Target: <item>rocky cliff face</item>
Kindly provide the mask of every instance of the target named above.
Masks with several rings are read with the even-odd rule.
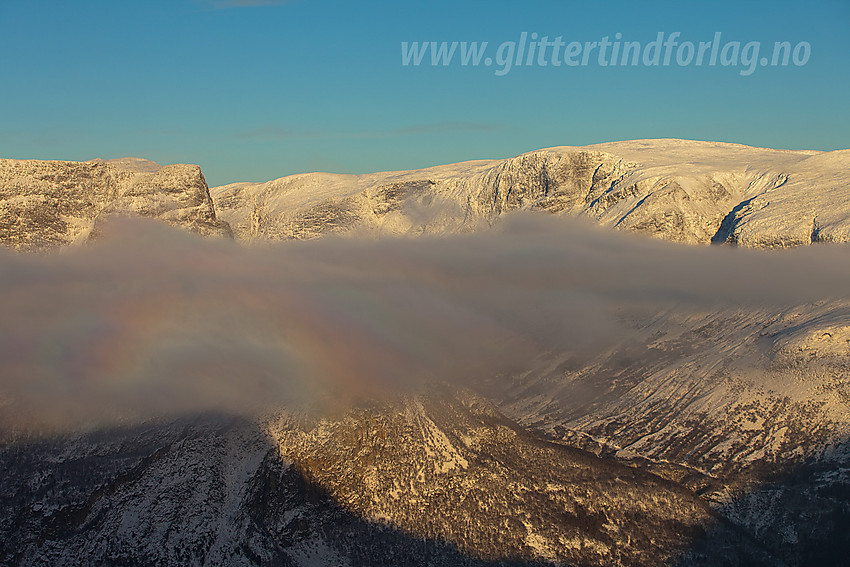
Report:
[[[668,140],[649,140],[541,150],[506,160],[462,163],[413,171],[357,175],[302,174],[259,184],[241,183],[211,189],[220,216],[229,222],[240,240],[313,238],[325,233],[440,234],[472,230],[491,224],[507,211],[540,209],[554,214],[587,217],[605,226],[685,243],[729,243],[754,247],[789,247],[823,241],[840,242],[850,241],[850,206],[845,196],[850,189],[850,150],[825,153],[770,150],[730,144]]]
[[[190,165],[173,165],[162,167],[144,160],[125,159],[113,161],[74,162],[23,160],[0,160],[0,240],[6,245],[22,251],[41,250],[85,241],[97,233],[97,227],[107,216],[132,214],[156,218],[204,235],[228,236],[230,232],[227,223],[217,219],[207,186],[199,167]]]

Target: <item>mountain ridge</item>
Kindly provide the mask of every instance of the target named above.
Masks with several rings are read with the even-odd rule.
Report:
[[[724,244],[761,248],[793,247],[819,242],[850,242],[850,151],[779,150],[728,143],[673,139],[646,139],[577,146],[554,146],[503,159],[466,161],[421,169],[363,174],[301,173],[260,183],[241,182],[208,188],[198,165],[161,165],[137,157],[85,162],[0,160],[0,242],[21,249],[43,249],[83,241],[94,231],[97,215],[132,214],[155,217],[203,235],[233,236],[241,242],[316,238],[326,234],[405,236],[476,231],[490,226],[507,212],[533,209],[561,216],[585,218],[606,227],[689,244]]]
[[[230,223],[239,241],[314,238],[326,233],[399,235],[432,234],[473,231],[496,222],[499,216],[511,210],[540,210],[560,215],[585,217],[604,226],[692,244],[724,243],[753,247],[788,247],[823,241],[842,242],[850,241],[850,206],[844,197],[850,189],[850,151],[838,150],[832,152],[777,150],[724,143],[661,139],[546,148],[503,160],[478,160],[414,170],[355,175],[317,173],[299,174],[260,183],[239,183],[210,188],[220,216]],[[799,219],[798,209],[806,210],[806,219]]]
[[[80,244],[97,237],[100,225],[111,216],[133,215],[155,218],[206,236],[232,237],[228,224],[216,218],[214,205],[201,169],[196,165],[177,164],[165,166],[137,158],[124,158],[116,160],[96,160],[84,162],[0,159],[0,240],[7,246],[22,251],[53,249],[71,244]]]

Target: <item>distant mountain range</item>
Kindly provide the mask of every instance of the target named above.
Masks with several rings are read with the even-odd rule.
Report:
[[[797,246],[814,242],[845,242],[850,240],[850,150],[827,152],[769,150],[733,144],[676,140],[642,140],[577,147],[550,148],[503,160],[468,162],[419,170],[358,175],[301,174],[262,183],[237,183],[211,189],[219,217],[229,222],[238,240],[308,238],[327,233],[367,232],[381,234],[441,234],[473,230],[489,225],[505,212],[528,209],[588,218],[602,225],[679,242],[696,243],[729,243],[753,247]]]
[[[19,249],[37,249],[85,240],[99,219],[107,215],[130,213],[159,218],[204,234],[226,235],[229,229],[241,241],[313,238],[327,233],[400,235],[439,234],[473,231],[490,225],[508,211],[538,210],[560,215],[588,218],[604,226],[684,243],[728,243],[751,247],[787,247],[819,242],[850,242],[850,149],[827,152],[772,150],[725,143],[662,139],[607,143],[590,146],[550,148],[503,160],[473,161],[418,170],[355,175],[316,173],[294,175],[263,183],[237,183],[208,189],[197,166],[175,165],[163,167],[145,160],[127,159],[78,163],[0,160],[0,241]]]

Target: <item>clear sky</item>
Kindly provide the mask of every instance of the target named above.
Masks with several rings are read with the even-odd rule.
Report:
[[[199,163],[212,186],[235,181],[260,181],[306,171],[361,172],[414,168],[473,159],[507,157],[539,148],[637,138],[670,137],[727,141],[778,148],[830,150],[850,146],[850,0],[794,1],[546,1],[502,2],[290,0],[0,0],[0,157],[79,160],[135,156],[166,163]],[[519,40],[521,32],[585,43],[621,34],[623,40],[651,43],[658,33],[682,32],[677,41],[707,42],[719,31],[724,41],[761,42],[761,54],[769,56],[775,41],[811,44],[810,56],[803,66],[757,66],[749,76],[741,76],[742,67],[697,65],[643,66],[600,66],[594,52],[587,66],[521,65],[498,77],[495,65],[442,66],[402,64],[401,43],[417,41],[488,41],[491,56],[502,42]]]

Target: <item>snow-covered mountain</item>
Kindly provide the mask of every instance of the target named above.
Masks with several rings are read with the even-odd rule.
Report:
[[[850,266],[849,152],[793,152],[674,140],[651,140],[543,150],[515,158],[361,176],[314,174],[208,189],[198,169],[128,159],[115,162],[0,162],[0,237],[21,251],[89,241],[89,245],[48,257],[0,251],[0,565],[778,565],[839,564],[850,550]],[[245,247],[136,223],[100,225],[110,217],[129,213],[163,219],[173,226],[268,245]],[[689,246],[681,243],[729,242],[741,246]]]
[[[263,183],[237,183],[208,189],[198,166],[175,165],[163,167],[150,161],[133,158],[79,162],[0,160],[0,240],[19,249],[40,249],[87,240],[97,219],[113,214],[137,214],[156,217],[203,234],[228,235],[230,229],[239,241],[307,239],[327,234],[392,235],[444,234],[473,231],[492,225],[504,213],[519,210],[538,210],[590,219],[604,226],[686,243],[730,243],[752,247],[785,247],[820,242],[850,241],[850,149],[828,152],[773,150],[726,143],[663,139],[605,143],[581,147],[556,147],[528,153],[509,159],[474,161],[416,170],[355,175],[316,173],[294,175]]]
[[[490,224],[505,212],[530,209],[588,218],[602,225],[675,241],[693,243],[726,242],[755,247],[793,246],[815,242],[847,242],[850,235],[850,150],[827,152],[770,150],[734,144],[663,139],[607,143],[582,147],[558,147],[533,152],[510,159],[468,162],[419,170],[358,175],[306,174],[289,176],[264,183],[238,183],[210,189],[220,218],[229,222],[238,240],[312,238],[326,233],[439,234],[473,230]]]
[[[204,235],[230,236],[230,230],[226,223],[217,220],[206,182],[198,165],[171,165],[163,167],[151,161],[133,158],[123,158],[118,160],[79,162],[0,159],[0,242],[21,251],[46,249],[86,241],[97,234],[97,226],[108,216],[130,214],[156,218]]]
[[[210,415],[166,424],[139,426],[4,448],[0,453],[3,466],[0,562],[11,565],[105,565],[422,565],[662,565],[703,556],[743,564],[756,560],[766,564],[774,557],[735,525],[720,521],[710,506],[693,492],[650,473],[535,437],[504,417],[485,401],[457,391],[451,394],[357,407],[341,417],[310,423],[284,414],[256,423]],[[688,547],[701,538],[717,542],[710,554]]]

